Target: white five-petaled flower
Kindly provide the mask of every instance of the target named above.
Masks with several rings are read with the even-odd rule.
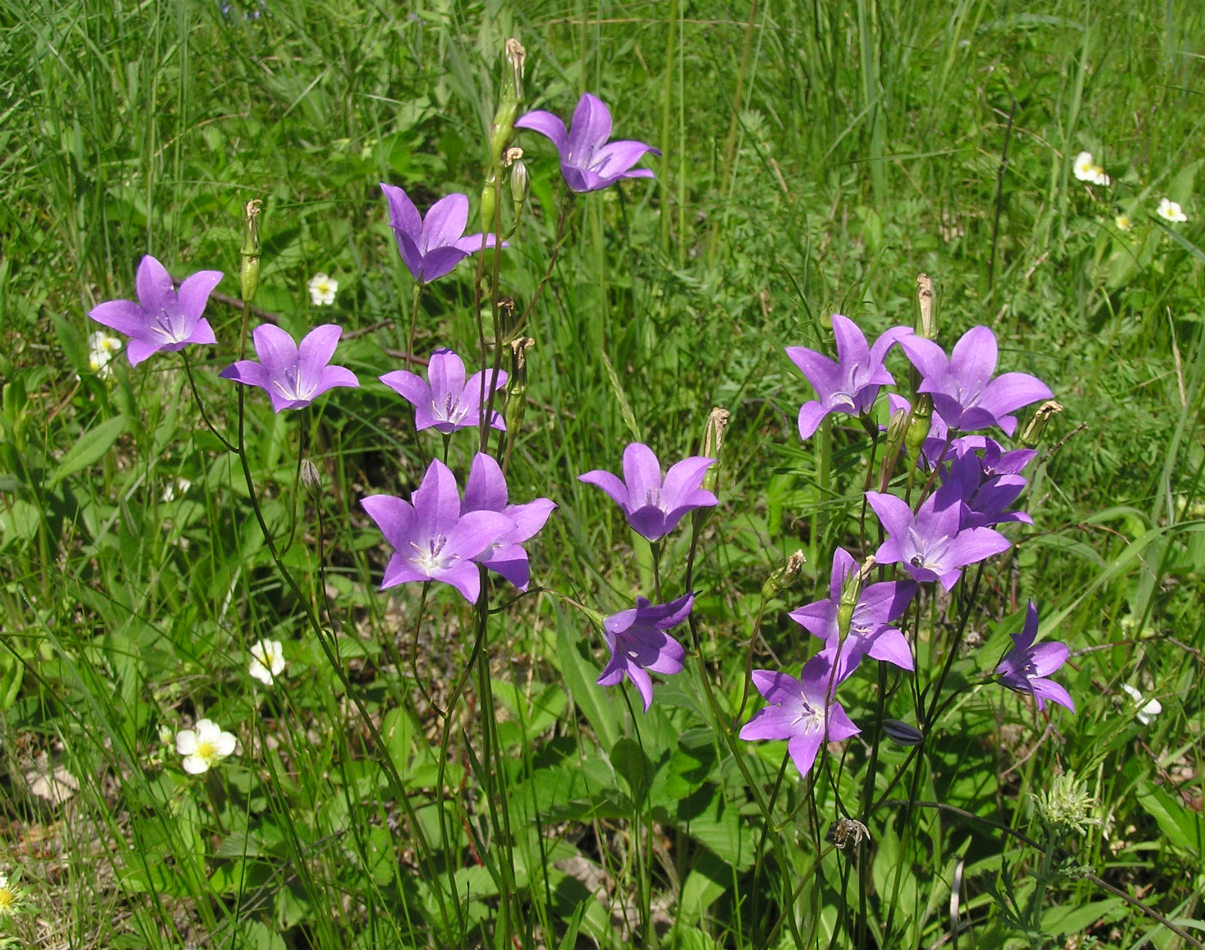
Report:
[[[1170,200],[1165,197],[1161,200],[1157,210],[1157,214],[1169,222],[1183,222],[1187,221],[1187,217],[1184,213],[1179,203]]]
[[[1133,225],[1130,215],[1123,212],[1115,216],[1115,225],[1119,230],[1126,231],[1130,230]]]
[[[1073,172],[1078,180],[1104,186],[1110,185],[1111,180],[1100,165],[1095,163],[1091,153],[1084,151],[1077,155],[1073,165]]]
[[[261,639],[251,647],[249,651],[252,658],[249,668],[249,675],[269,686],[273,684],[274,678],[282,673],[285,666],[282,643],[275,640]]]
[[[1134,716],[1142,725],[1149,725],[1153,718],[1162,712],[1162,705],[1156,698],[1144,702],[1144,696],[1139,690],[1129,684],[1123,683],[1120,688],[1129,695],[1136,705]]]
[[[89,334],[89,368],[104,380],[112,376],[112,368],[109,364],[115,354],[122,349],[122,341],[118,338],[103,331],[97,331]]]
[[[333,304],[338,287],[338,281],[324,273],[318,273],[309,280],[307,286],[313,305],[318,306],[328,306]]]
[[[236,739],[233,734],[222,731],[220,727],[209,719],[201,719],[195,725],[195,729],[181,730],[176,736],[176,751],[184,757],[182,765],[185,771],[191,774],[200,774],[206,772],[216,761],[233,753],[236,745]]]

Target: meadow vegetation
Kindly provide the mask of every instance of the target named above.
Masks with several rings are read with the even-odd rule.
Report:
[[[60,947],[1033,947],[1200,948],[1205,941],[1205,444],[1205,204],[1197,196],[1205,142],[1205,4],[1185,2],[953,0],[532,2],[303,0],[0,2],[0,747],[0,945]],[[795,417],[816,393],[785,348],[832,354],[839,313],[873,339],[918,320],[918,274],[932,278],[938,343],[948,351],[973,327],[991,328],[1003,371],[1041,379],[1062,407],[1042,433],[1017,506],[1033,519],[996,525],[1010,545],[948,584],[925,583],[900,621],[916,671],[866,661],[838,694],[858,734],[822,744],[808,769],[781,742],[739,738],[765,704],[755,669],[799,674],[823,646],[791,613],[829,596],[835,549],[882,554],[877,492],[927,493],[912,444],[878,482],[891,437],[885,397],[866,420],[833,413],[804,441]],[[408,500],[445,461],[463,492],[478,447],[504,464],[510,503],[555,502],[526,548],[532,578],[524,591],[494,572],[381,588],[396,552],[377,495]],[[125,335],[98,353],[90,314],[104,301],[136,299],[135,274],[149,253],[178,281],[203,270],[224,272],[204,311],[218,342],[132,361]],[[530,128],[490,137],[514,85],[507,39],[526,48],[522,95],[502,125],[534,109],[568,118],[587,91],[609,105],[616,137],[656,146],[637,165],[654,173],[581,194],[567,190],[553,143]],[[334,361],[359,379],[280,413],[262,390],[217,375],[254,351],[250,329],[267,322],[299,339],[323,323],[343,328]],[[510,376],[493,398],[507,429],[417,430],[412,405],[377,377],[406,370],[425,378],[439,347]],[[402,188],[421,212],[453,192],[469,196],[468,232],[497,231],[509,246],[470,254],[421,290],[400,255],[381,182]],[[650,446],[664,470],[687,457],[716,457],[691,511],[664,532],[634,530],[603,484],[633,442]],[[599,685],[621,624],[671,625],[684,650],[659,653],[649,702],[635,675]],[[1075,704],[1044,703],[1011,638],[1028,624],[1069,653],[1053,677]],[[531,194],[514,202],[507,168],[491,215],[489,175],[504,145],[521,146]],[[913,367],[898,346],[886,358],[898,392],[915,401]],[[713,406],[730,412],[722,447],[703,440]],[[523,381],[510,360],[509,335],[530,339]],[[867,583],[908,578],[882,558]],[[666,609],[633,622],[638,596]],[[253,299],[239,273],[257,255]],[[1037,402],[1017,413],[1016,449]],[[257,236],[243,216],[258,201]]]

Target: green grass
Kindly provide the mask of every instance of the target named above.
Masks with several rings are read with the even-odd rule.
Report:
[[[1205,9],[1193,3],[764,3],[299,3],[234,4],[0,3],[0,629],[0,872],[20,867],[30,913],[0,920],[14,945],[93,947],[694,946],[1189,946],[1202,940],[1203,666],[1205,271],[1198,184],[1205,141]],[[915,761],[899,746],[867,744],[881,703],[902,718],[912,680],[860,672],[840,696],[868,739],[833,747],[809,783],[783,764],[782,743],[731,743],[751,635],[756,667],[796,669],[814,648],[785,612],[825,594],[833,545],[857,543],[864,473],[861,430],[834,424],[829,455],[799,440],[794,416],[811,391],[782,352],[790,344],[831,351],[828,314],[845,313],[873,334],[914,319],[916,274],[934,277],[944,345],[979,323],[997,331],[1002,369],[1039,374],[1066,409],[1049,429],[1022,505],[1035,518],[966,604],[968,649],[951,664],[952,686],[992,668],[1031,597],[1041,603],[1043,636],[1069,643],[1074,716],[984,684],[961,693]],[[534,592],[495,587],[480,652],[478,616],[449,590],[377,589],[388,551],[358,502],[370,492],[410,493],[442,446],[375,377],[404,365],[412,285],[395,249],[378,183],[402,184],[422,208],[453,190],[478,204],[507,36],[527,46],[526,104],[566,115],[584,90],[612,106],[616,135],[657,144],[656,182],[634,181],[571,201],[565,242],[531,317],[527,404],[508,475],[512,501],[549,496],[559,508],[530,548]],[[228,274],[207,312],[221,344],[191,355],[201,395],[220,431],[232,431],[238,403],[216,372],[235,356],[242,206],[263,200],[262,270],[256,304],[295,334],[332,320],[348,329],[338,355],[363,384],[277,417],[255,389],[246,395],[247,455],[264,516],[300,589],[287,585],[255,521],[240,465],[200,423],[179,358],[167,353],[102,379],[88,368],[89,308],[132,295],[138,259],[152,252],[178,277],[212,267]],[[657,703],[643,715],[635,691],[596,688],[606,646],[576,602],[608,615],[651,593],[652,555],[581,472],[617,468],[624,444],[640,439],[668,460],[696,453],[711,405],[731,410],[718,507],[700,534],[692,575],[699,663],[657,682]],[[526,307],[549,266],[562,194],[555,156],[542,137],[523,134],[533,198],[501,259],[499,290]],[[476,270],[466,262],[423,295],[415,351],[479,352]],[[204,776],[185,776],[170,738],[205,715],[239,735],[240,751]],[[1071,772],[1094,802],[1082,833],[1061,835],[1038,817],[1034,797]],[[868,823],[873,845],[853,855],[827,847],[828,825],[905,775]],[[289,669],[270,691],[247,678],[248,648],[261,636],[284,641]],[[920,651],[942,661],[960,614],[926,601]],[[679,530],[660,552],[666,599],[683,593],[690,530]],[[798,547],[809,555],[800,578],[762,604],[762,583]],[[320,270],[340,281],[334,308],[313,307],[304,284]],[[1086,149],[1108,170],[1109,188],[1077,182],[1070,165]],[[56,767],[79,787],[57,802],[30,787]],[[316,496],[295,485],[299,444],[323,476]],[[1123,683],[1162,701],[1160,716],[1138,723]],[[1153,215],[1162,196],[1181,202],[1190,220],[1170,226]],[[450,463],[467,468],[467,442],[454,442]]]

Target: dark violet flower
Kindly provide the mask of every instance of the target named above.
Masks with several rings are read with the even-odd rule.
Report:
[[[470,603],[475,603],[480,593],[480,573],[475,559],[516,528],[514,522],[503,513],[483,510],[462,513],[461,500],[453,473],[437,458],[432,462],[410,501],[384,494],[365,497],[360,502],[395,550],[386,567],[381,590],[406,582],[435,580],[453,585]]]
[[[659,461],[651,449],[642,443],[630,443],[623,452],[624,481],[608,471],[595,470],[579,476],[580,481],[600,487],[622,508],[631,527],[650,541],[657,541],[673,529],[687,512],[696,508],[717,505],[717,499],[713,493],[701,487],[706,469],[716,461],[705,457],[689,457],[673,465],[663,479]]]
[[[1015,430],[1017,421],[1010,413],[1033,402],[1052,398],[1053,394],[1045,384],[1032,375],[1014,372],[993,377],[998,359],[997,341],[993,332],[985,326],[977,326],[967,331],[955,345],[948,359],[940,346],[929,340],[913,335],[900,340],[901,347],[923,377],[918,391],[932,395],[934,407],[950,428],[966,431],[997,426],[1011,436]]]
[[[852,555],[839,546],[834,553],[830,578],[830,598],[803,606],[790,613],[790,617],[814,635],[825,641],[825,651],[837,657],[836,684],[849,677],[865,655],[910,671],[915,668],[911,650],[902,632],[892,625],[905,612],[917,589],[913,581],[881,582],[862,587],[854,607],[846,638],[842,642],[839,626],[839,611],[844,589],[857,573],[858,567]]]
[[[801,776],[806,777],[812,768],[821,745],[826,741],[840,741],[859,733],[860,729],[852,723],[842,707],[832,696],[833,680],[832,658],[827,650],[812,657],[804,666],[799,680],[788,674],[766,670],[753,670],[752,677],[754,685],[770,705],[759,710],[741,730],[738,737],[747,740],[788,740],[788,750]]]
[[[528,557],[522,545],[541,530],[556,505],[549,499],[539,498],[524,504],[509,504],[506,480],[496,459],[479,452],[474,458],[465,488],[461,512],[462,516],[474,511],[490,511],[502,513],[512,521],[514,528],[500,537],[472,559],[499,574],[520,590],[526,590],[530,577]]]
[[[649,671],[671,676],[682,670],[685,651],[681,644],[664,632],[686,620],[693,606],[693,592],[662,605],[653,605],[645,597],[638,597],[636,607],[606,617],[603,622],[604,637],[613,654],[610,661],[597,681],[598,685],[609,686],[618,685],[626,675],[640,692],[646,713],[652,701],[652,684]]]
[[[287,332],[271,324],[260,324],[251,334],[259,361],[239,360],[222,370],[219,377],[264,389],[268,394],[275,412],[306,407],[318,396],[334,387],[358,387],[359,383],[355,375],[345,367],[329,364],[342,331],[338,325],[327,324],[316,327],[297,344]]]
[[[178,351],[190,344],[215,344],[216,339],[209,323],[202,315],[210,295],[223,276],[221,271],[199,271],[182,280],[178,292],[174,289],[170,275],[161,263],[149,254],[141,259],[136,276],[137,303],[127,300],[117,300],[101,303],[89,312],[89,317],[99,323],[131,337],[127,352],[131,365],[136,365],[159,350]]]
[[[874,555],[879,564],[900,563],[914,579],[921,582],[938,581],[949,591],[958,580],[963,567],[1007,550],[1011,543],[1002,534],[988,527],[961,528],[963,487],[957,481],[949,480],[923,502],[915,514],[903,500],[889,494],[868,491],[865,496],[889,535]]]
[[[425,220],[402,188],[381,182],[381,187],[389,204],[390,220],[402,259],[416,281],[423,284],[429,283],[447,274],[466,256],[496,245],[496,236],[477,234],[464,236],[469,207],[468,197],[462,194],[452,194],[440,199],[429,209]]]
[[[911,328],[901,326],[888,329],[869,347],[861,329],[851,320],[841,314],[833,314],[832,321],[838,357],[837,362],[816,351],[801,347],[788,347],[785,352],[807,378],[819,396],[819,401],[806,402],[800,409],[798,423],[801,439],[808,440],[829,413],[841,412],[856,416],[864,415],[870,408],[883,385],[894,384],[894,379],[883,364],[886,354],[892,346],[902,338],[913,334]]]
[[[990,526],[1002,523],[1018,522],[1032,524],[1032,518],[1025,512],[1008,510],[1027,485],[1027,480],[1012,470],[1019,471],[1037,453],[1024,449],[1002,454],[1000,446],[992,440],[981,437],[965,437],[952,443],[953,459],[938,471],[943,482],[954,481],[961,487],[963,510],[961,524],[963,528]],[[982,457],[976,450],[976,445],[984,445]]]
[[[622,178],[653,178],[652,170],[632,168],[645,153],[661,154],[659,150],[642,142],[627,140],[608,142],[612,129],[612,119],[608,107],[596,97],[586,92],[576,107],[568,132],[561,118],[546,111],[538,110],[527,113],[514,123],[515,128],[530,129],[550,139],[559,152],[562,173],[569,188],[582,193],[602,189]]]
[[[1040,710],[1044,709],[1046,699],[1055,702],[1074,712],[1074,704],[1067,690],[1062,686],[1047,678],[1063,666],[1069,655],[1069,648],[1061,642],[1047,642],[1034,646],[1038,625],[1038,615],[1036,606],[1032,600],[1028,603],[1025,622],[1022,632],[1011,635],[1015,645],[1004,657],[995,670],[1001,684],[1015,691],[1033,695]]]
[[[477,427],[480,423],[483,372],[474,373],[466,382],[464,361],[453,351],[445,348],[436,350],[429,360],[427,381],[404,369],[381,375],[380,380],[414,405],[416,430],[432,428],[445,434],[467,427]],[[485,393],[503,388],[507,381],[507,373],[500,370],[496,378],[491,368],[486,373]],[[494,410],[491,424],[494,429],[505,430],[505,424],[501,415]]]

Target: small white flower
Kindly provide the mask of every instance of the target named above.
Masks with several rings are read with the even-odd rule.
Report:
[[[25,895],[22,888],[17,887],[16,877],[11,881],[6,873],[0,873],[0,917],[10,916],[22,911]]]
[[[1093,156],[1090,152],[1082,151],[1076,158],[1073,167],[1074,174],[1077,179],[1083,181],[1095,181],[1095,169],[1100,168],[1094,164]]]
[[[1143,725],[1148,725],[1154,717],[1162,713],[1162,704],[1155,698],[1144,703],[1144,696],[1139,690],[1129,684],[1122,683],[1121,687],[1134,701],[1138,707],[1134,713],[1135,718]]]
[[[274,678],[283,672],[285,665],[282,645],[280,641],[261,639],[250,648],[252,659],[249,668],[249,675],[269,686],[273,684]]]
[[[307,286],[314,306],[328,306],[333,304],[338,287],[338,281],[324,273],[318,273],[308,281]]]
[[[1128,214],[1124,213],[1121,213],[1115,216],[1115,225],[1119,230],[1126,231],[1130,230],[1132,228],[1133,224],[1132,220]]]
[[[188,478],[178,477],[173,482],[169,482],[163,490],[162,499],[163,503],[170,503],[179,495],[185,494],[191,486],[191,482]]]
[[[1111,179],[1104,171],[1100,165],[1093,165],[1091,170],[1092,174],[1090,180],[1095,184],[1106,187],[1111,184]]]
[[[222,731],[220,727],[209,719],[202,719],[197,722],[194,730],[183,730],[176,734],[176,751],[184,757],[182,765],[185,771],[191,774],[200,774],[206,772],[216,761],[233,753],[236,745],[236,739],[233,734]]]
[[[89,347],[89,365],[91,370],[103,379],[108,378],[112,375],[112,368],[109,364],[115,354],[121,350],[122,343],[120,339],[102,331],[97,331],[90,334],[88,339]]]
[[[1182,209],[1179,203],[1172,201],[1165,197],[1161,201],[1157,211],[1159,215],[1168,221],[1173,222],[1184,222],[1188,220]]]

